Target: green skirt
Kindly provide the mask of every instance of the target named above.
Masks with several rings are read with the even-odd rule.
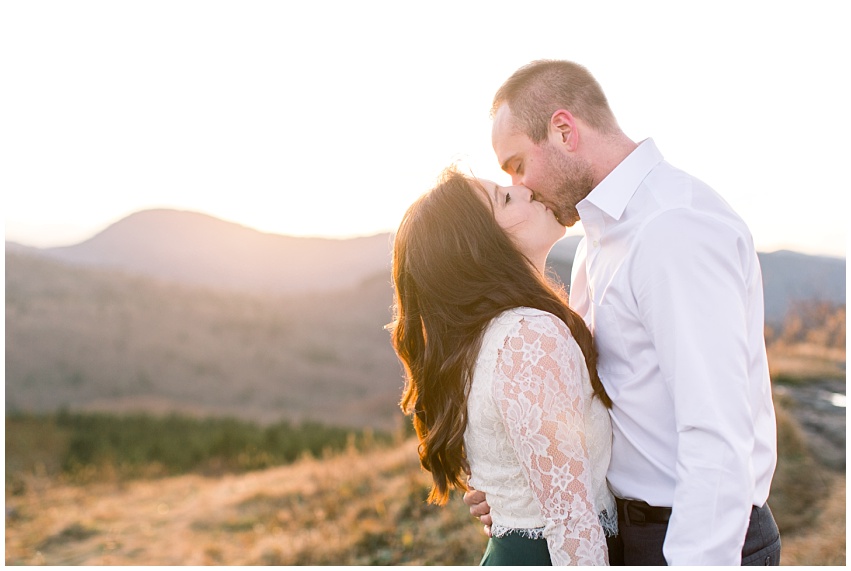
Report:
[[[479,565],[484,566],[548,566],[552,565],[547,545],[546,538],[532,539],[524,537],[516,533],[509,533],[501,538],[491,537],[489,541],[484,555]]]

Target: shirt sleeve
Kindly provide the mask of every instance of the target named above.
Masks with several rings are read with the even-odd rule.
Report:
[[[552,315],[525,317],[507,338],[497,361],[493,394],[514,449],[537,499],[545,522],[544,533],[553,565],[608,565],[608,552],[604,534],[593,505],[590,463],[586,447],[581,368],[585,366],[583,356],[563,322]]]
[[[677,433],[676,476],[672,514],[663,549],[668,565],[739,565],[753,500],[754,478],[750,458],[756,436],[749,396],[748,289],[757,281],[752,278],[758,266],[749,237],[709,216],[679,211],[665,214],[648,226],[637,241],[633,290],[641,320],[658,354],[661,375],[672,398]]]

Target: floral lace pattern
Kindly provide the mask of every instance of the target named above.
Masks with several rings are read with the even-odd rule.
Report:
[[[487,493],[496,537],[514,531],[528,537],[546,537],[553,565],[598,565],[609,563],[605,535],[616,533],[616,519],[613,499],[606,486],[605,475],[611,448],[611,429],[608,413],[598,399],[593,399],[587,371],[581,351],[563,322],[551,314],[527,308],[519,308],[504,313],[492,323],[485,335],[468,401],[469,422],[465,438],[468,460],[472,469],[471,485]]]

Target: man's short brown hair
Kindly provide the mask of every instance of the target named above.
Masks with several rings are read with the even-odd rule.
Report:
[[[502,104],[508,103],[516,127],[527,135],[534,143],[539,144],[546,139],[551,116],[557,109],[564,109],[600,132],[612,132],[618,129],[616,121],[601,87],[586,68],[573,62],[558,60],[536,60],[518,69],[499,89],[495,95],[491,111],[492,118]]]

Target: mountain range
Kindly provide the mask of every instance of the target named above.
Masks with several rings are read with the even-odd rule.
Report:
[[[137,212],[119,221],[87,240],[75,245],[40,249],[7,242],[5,251],[43,256],[76,267],[107,268],[189,286],[256,294],[287,294],[339,290],[351,287],[374,275],[389,272],[393,236],[388,233],[348,239],[308,238],[265,233],[197,212],[157,209]],[[765,290],[766,321],[775,324],[781,322],[790,303],[807,300],[819,300],[845,304],[845,258],[808,255],[782,250],[770,253],[759,253]],[[579,236],[568,236],[557,243],[549,257],[550,265],[567,285]]]
[[[352,286],[366,276],[389,269],[391,238],[389,234],[347,239],[305,238],[263,233],[250,228],[195,212],[158,209],[137,212],[115,223],[86,241],[70,246],[36,249],[7,243],[7,251],[28,251],[76,266],[120,269],[130,273],[188,285],[255,293],[287,293],[303,291],[324,291]]]
[[[298,238],[264,233],[198,213],[154,209],[133,214],[78,245],[39,249],[6,242],[6,410],[48,411],[60,408],[119,411],[141,410],[230,415],[261,421],[308,418],[339,424],[385,427],[398,423],[402,375],[384,327],[391,319],[392,292],[389,271],[392,236],[387,234],[351,239]],[[812,299],[845,304],[845,259],[821,257],[783,251],[759,254],[764,276],[767,322],[780,323],[792,302]],[[550,266],[567,284],[578,237],[567,237],[557,244],[550,257]]]

